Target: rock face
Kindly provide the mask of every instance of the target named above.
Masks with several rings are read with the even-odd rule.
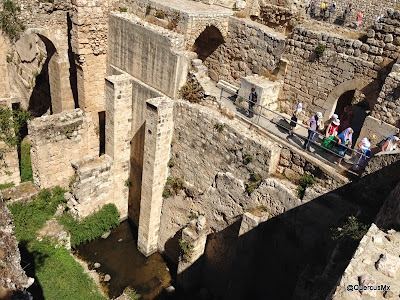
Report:
[[[12,220],[12,215],[3,201],[1,194],[0,195],[0,299],[4,299],[18,292],[19,294],[26,295],[21,298],[24,299],[29,299],[29,295],[24,291],[34,282],[33,278],[27,277],[20,264],[21,259],[17,241],[14,235],[14,232]]]

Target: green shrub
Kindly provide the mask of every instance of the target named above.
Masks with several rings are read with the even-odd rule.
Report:
[[[175,166],[175,163],[173,159],[170,159],[168,163],[168,167],[171,168]]]
[[[77,180],[77,175],[75,172],[71,177],[69,181],[69,186],[71,189],[76,182]]]
[[[368,225],[362,223],[358,221],[356,217],[352,216],[350,216],[342,227],[331,229],[333,232],[332,239],[335,240],[359,240],[365,235],[368,230]]]
[[[9,183],[0,184],[0,190],[2,190],[6,189],[15,185],[14,182],[7,182]]]
[[[303,199],[306,189],[316,183],[316,180],[312,175],[308,174],[304,174],[298,183],[299,185],[297,189],[299,199]]]
[[[252,157],[251,153],[246,153],[244,159],[244,163],[247,164],[252,162],[253,160],[253,155]]]
[[[320,44],[322,43],[318,44],[318,45],[315,50],[315,53],[317,57],[318,58],[322,57],[326,48],[326,45],[324,44]]]
[[[249,195],[256,189],[258,188],[261,183],[262,179],[261,175],[260,175],[257,173],[251,173],[250,176],[249,180],[246,184],[246,190]]]
[[[72,215],[67,213],[63,214],[59,219],[59,220],[67,229],[71,234],[71,246],[75,247],[82,243],[94,240],[95,239],[111,229],[119,225],[119,212],[114,204],[105,204],[99,211],[92,214],[85,218],[80,221],[74,219]]]
[[[203,97],[203,91],[201,87],[197,84],[194,82],[190,81],[183,85],[179,91],[179,95],[181,98],[193,103],[199,103],[202,101]]]
[[[121,7],[119,8],[120,12],[127,12],[128,11],[126,7]]]
[[[33,182],[33,173],[31,163],[31,157],[30,152],[31,146],[29,142],[25,140],[21,142],[21,159],[20,163],[21,177],[21,182],[25,182],[29,181]]]
[[[190,260],[193,254],[193,246],[189,241],[185,241],[181,239],[179,241],[180,249],[180,253],[184,261],[187,262]]]
[[[18,34],[24,30],[25,28],[24,24],[18,19],[17,15],[19,14],[20,8],[17,4],[10,0],[5,0],[3,3],[3,11],[0,12],[0,22],[1,28],[8,36],[11,39],[15,38]]]
[[[149,3],[146,7],[145,15],[148,16],[150,13],[152,8],[150,4]]]
[[[220,133],[223,132],[224,128],[225,128],[225,124],[219,123],[215,123],[214,125],[214,129],[218,132]]]
[[[196,213],[192,213],[188,216],[189,220],[193,220],[198,219],[198,215]]]
[[[165,17],[165,11],[160,9],[157,9],[155,15],[156,17],[160,19],[164,19]]]
[[[172,17],[169,23],[168,24],[168,29],[172,30],[176,28],[178,24],[181,20],[182,19],[181,15],[179,11],[174,11],[172,15]]]
[[[12,147],[17,146],[21,141],[21,128],[26,125],[26,123],[31,117],[30,113],[25,110],[20,109],[13,111],[8,108],[0,108],[0,141],[3,141],[7,146]]]
[[[132,185],[130,178],[129,178],[125,181],[124,186],[127,187],[131,187]]]
[[[164,187],[163,194],[162,194],[164,198],[167,198],[171,196],[172,195],[176,195],[177,193],[185,188],[184,183],[184,182],[181,178],[177,178],[167,177],[166,183]]]

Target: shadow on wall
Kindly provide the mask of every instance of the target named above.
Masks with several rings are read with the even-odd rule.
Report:
[[[334,288],[358,245],[358,241],[336,241],[332,239],[332,228],[342,226],[350,215],[357,216],[358,220],[366,224],[372,223],[380,207],[391,191],[400,181],[400,160],[374,173],[367,175],[291,210],[270,219],[256,228],[237,238],[239,229],[237,222],[219,232],[208,236],[205,254],[193,265],[178,275],[178,281],[183,280],[193,286],[192,290],[183,291],[178,289],[174,299],[212,299],[216,296],[220,299],[293,299],[300,300],[325,299],[326,295]],[[177,235],[166,243],[166,252],[176,248],[178,239]],[[200,271],[202,280],[195,281]]]
[[[51,99],[49,77],[49,63],[52,57],[55,53],[56,49],[52,42],[48,39],[42,35],[38,35],[44,43],[46,48],[47,56],[42,68],[41,72],[36,76],[35,85],[32,92],[29,102],[28,109],[34,117],[40,117],[48,111],[52,114]]]
[[[72,91],[73,98],[74,100],[75,108],[79,108],[78,96],[77,79],[77,71],[75,61],[75,54],[72,50],[71,39],[72,21],[71,20],[70,13],[67,13],[68,38],[68,54],[70,69],[69,68],[70,74],[70,84]]]
[[[215,51],[220,45],[224,43],[224,40],[222,35],[220,31],[215,26],[211,25],[212,26],[207,26],[205,30],[200,34],[198,38],[197,38],[193,47],[194,52],[198,53],[198,58],[202,60],[203,61]]]

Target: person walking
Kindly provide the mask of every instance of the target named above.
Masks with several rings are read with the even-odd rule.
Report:
[[[390,136],[380,143],[382,145],[378,145],[381,151],[392,151],[396,149],[397,145],[400,140],[400,132],[397,133],[397,134]]]
[[[336,2],[333,2],[330,7],[329,10],[329,22],[333,23],[332,22],[332,18],[335,13],[336,7]]]
[[[257,101],[258,96],[256,91],[254,87],[252,87],[251,90],[251,92],[249,96],[249,118],[252,118],[254,116],[254,112],[253,108]]]
[[[305,150],[310,151],[310,147],[313,140],[316,134],[316,131],[321,125],[322,118],[323,116],[321,112],[317,112],[316,115],[315,115],[306,121],[308,132],[308,136],[306,141],[305,142],[304,146],[303,146]]]
[[[351,147],[352,143],[352,139],[353,129],[350,127],[346,129],[334,138],[338,141],[338,152],[339,156],[338,163],[340,165],[345,154],[349,147]]]
[[[293,136],[293,133],[297,124],[299,114],[301,113],[302,109],[302,103],[298,103],[296,109],[292,112],[292,116],[290,124],[289,135],[289,136]]]
[[[357,148],[358,146],[357,154],[355,158],[355,163],[353,166],[353,170],[355,171],[359,171],[363,170],[366,166],[368,162],[371,155],[371,149],[370,151],[371,144],[370,140],[366,137],[365,137],[358,143]]]
[[[325,136],[321,144],[321,146],[329,150],[333,148],[334,143],[333,141],[338,132],[339,124],[340,126],[340,121],[338,118],[337,114],[333,114],[331,118],[331,121],[328,126],[325,133]]]
[[[361,11],[357,14],[356,23],[356,30],[358,30],[362,23],[363,19],[363,12]]]
[[[352,10],[353,3],[349,3],[344,12],[343,17],[343,26],[346,26],[348,19],[349,16]]]

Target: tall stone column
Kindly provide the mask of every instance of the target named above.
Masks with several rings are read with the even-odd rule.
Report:
[[[106,78],[105,98],[106,104],[106,138],[105,151],[113,160],[113,164],[112,168],[113,172],[113,195],[109,203],[114,203],[120,211],[121,218],[126,219],[128,212],[128,184],[126,184],[129,177],[130,163],[130,142],[131,130],[132,108],[132,83],[129,75],[115,75]]]
[[[49,68],[50,91],[52,102],[52,107],[53,113],[60,113],[64,111],[71,110],[75,109],[75,105],[69,80],[70,75],[69,71],[70,65],[67,57],[63,59],[58,54],[54,54],[50,60],[48,68]]]
[[[146,102],[147,106],[145,134],[141,196],[138,235],[138,248],[146,257],[157,251],[157,247],[161,213],[163,199],[162,194],[166,179],[168,170],[167,165],[169,158],[170,147],[173,130],[173,101],[166,97],[152,98]]]

